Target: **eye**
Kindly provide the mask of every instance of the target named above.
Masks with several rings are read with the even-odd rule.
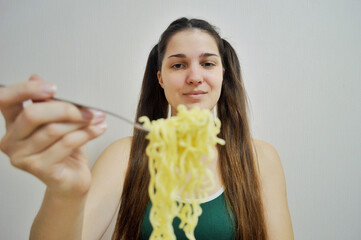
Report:
[[[184,68],[184,64],[178,63],[177,64],[173,64],[171,67],[171,68],[176,69],[180,69]]]
[[[203,66],[208,68],[216,66],[216,64],[212,62],[205,62],[201,64]]]

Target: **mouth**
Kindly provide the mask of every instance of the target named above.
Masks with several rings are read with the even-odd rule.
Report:
[[[193,101],[198,101],[202,99],[205,94],[206,96],[207,92],[200,90],[192,90],[194,91],[187,92],[183,94],[184,96]]]
[[[195,91],[191,91],[183,94],[187,96],[196,95],[202,95],[207,93],[207,92],[200,90],[193,90]]]

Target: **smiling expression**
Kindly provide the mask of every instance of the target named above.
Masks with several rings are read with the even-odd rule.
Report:
[[[164,90],[166,98],[171,107],[171,112],[172,116],[176,114],[176,107],[180,104],[184,104],[188,109],[197,106],[203,109],[208,109],[212,110],[217,103],[220,96],[224,71],[219,51],[216,42],[212,36],[205,32],[198,29],[191,29],[182,31],[175,34],[171,37],[167,45],[163,60],[161,69],[157,74],[159,83]]]

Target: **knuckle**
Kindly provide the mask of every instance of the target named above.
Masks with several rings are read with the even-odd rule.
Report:
[[[38,161],[34,161],[30,163],[26,166],[28,166],[27,170],[30,174],[31,173],[36,176],[40,176],[42,172],[42,170],[41,166]]]
[[[61,139],[61,143],[62,147],[64,147],[66,149],[70,149],[74,148],[75,142],[73,138],[68,136],[66,136]]]
[[[13,156],[11,157],[10,158],[10,162],[12,166],[17,168],[25,170],[27,167],[27,163],[25,161],[24,162],[22,158],[18,158],[14,156]]]
[[[41,172],[41,167],[39,163],[40,162],[35,160],[30,157],[28,158],[12,158],[11,160],[11,164],[15,167],[23,170],[32,174],[36,176]]]
[[[77,116],[79,111],[75,106],[69,104],[65,104],[67,105],[64,105],[64,113],[66,118],[69,119],[73,119]]]
[[[47,175],[51,176],[51,181],[52,179],[53,184],[58,185],[63,183],[64,179],[63,174],[62,176],[61,171],[57,170],[54,170],[52,171]]]
[[[4,152],[5,154],[9,155],[9,151],[10,145],[8,140],[6,139],[8,139],[8,135],[5,135],[0,141],[0,151]]]
[[[34,162],[32,162],[28,160],[28,161],[24,159],[22,161],[18,161],[18,167],[25,171],[33,173],[34,170],[36,170],[36,166],[35,166]]]
[[[24,109],[21,114],[22,118],[25,122],[34,122],[35,120],[36,114],[34,110],[31,106],[29,106],[25,108]]]
[[[61,134],[61,132],[58,125],[54,123],[50,124],[48,124],[45,128],[44,130],[47,137],[52,138],[56,138],[60,136]]]

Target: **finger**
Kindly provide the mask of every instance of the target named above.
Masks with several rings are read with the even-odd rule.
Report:
[[[35,100],[42,100],[51,98],[54,94],[57,88],[53,84],[40,81],[29,81],[25,82],[13,84],[6,87],[0,87],[0,108],[4,116],[6,123],[8,124],[13,121],[22,109],[23,109],[22,104],[25,101],[30,99]]]
[[[44,164],[51,165],[64,159],[69,156],[89,141],[99,136],[105,132],[106,128],[106,123],[102,122],[96,125],[92,125],[80,130],[72,132],[66,135],[61,139],[51,146],[46,150],[38,154],[39,159],[44,159]]]
[[[57,101],[50,101],[52,102],[47,102],[32,104],[25,108],[19,115],[14,124],[11,130],[11,134],[15,140],[21,140],[26,138],[42,125],[54,122],[74,122],[81,123],[93,121],[97,121],[104,120],[105,114],[101,112],[85,108],[79,108],[74,105],[70,103]]]
[[[53,164],[62,160],[70,156],[73,152],[77,152],[85,143],[99,136],[106,131],[106,124],[101,122],[100,124],[91,126],[68,134],[44,151],[38,154],[35,154],[27,157],[17,156],[10,156],[11,164],[15,167],[21,169],[30,173],[42,179],[51,169]],[[79,164],[74,162],[69,164]]]
[[[31,155],[40,153],[60,139],[65,135],[69,133],[82,128],[88,124],[86,123],[51,123],[41,127],[30,136],[24,140],[12,142],[7,148],[7,154],[11,156],[20,157],[26,157]]]
[[[90,163],[90,160],[88,154],[87,147],[86,143],[85,145],[83,145],[74,151],[73,151],[71,156],[76,159],[86,159],[86,163],[89,167]]]
[[[51,98],[54,94],[56,90],[56,86],[54,84],[46,82],[36,75],[32,75],[29,80],[31,81],[17,83],[4,87],[0,88],[1,94],[0,102],[0,106],[7,106],[15,104],[20,104],[25,101],[30,99],[35,100],[39,100]]]
[[[42,77],[36,74],[34,74],[30,76],[29,81],[34,81],[45,82],[42,78]],[[42,102],[47,100],[33,100],[31,101],[35,103],[38,102]]]
[[[41,76],[40,76],[36,74],[32,74],[29,78],[29,81],[40,81],[44,82],[44,81]]]

